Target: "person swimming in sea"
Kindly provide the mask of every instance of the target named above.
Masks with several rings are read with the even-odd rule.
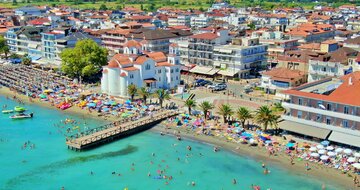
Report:
[[[235,185],[236,183],[237,185],[237,180],[234,178],[232,183]]]
[[[191,146],[187,146],[187,148],[190,152],[192,148],[191,147]]]

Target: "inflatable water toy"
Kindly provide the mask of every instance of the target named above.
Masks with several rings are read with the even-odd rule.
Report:
[[[27,110],[23,107],[17,106],[14,108],[15,112],[23,112]]]

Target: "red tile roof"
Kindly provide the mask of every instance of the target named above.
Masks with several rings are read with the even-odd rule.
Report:
[[[166,62],[160,62],[156,64],[157,67],[164,66],[169,67],[174,66],[176,65]]]
[[[300,91],[301,87],[308,85],[308,84],[303,85],[289,90],[283,91],[283,93],[291,95],[298,96],[315,99],[320,100],[328,101],[343,104],[356,106],[360,106],[360,100],[359,96],[360,92],[360,73],[359,71],[340,77],[343,82],[340,86],[331,93],[329,95],[317,94],[308,92]],[[312,83],[309,84],[311,84],[315,84],[319,82],[320,81],[316,81]],[[349,80],[351,80],[353,84],[350,84]],[[325,79],[323,80],[327,80],[329,79]]]
[[[128,48],[132,47],[141,48],[142,47],[140,43],[134,40],[131,40],[127,41],[124,45],[124,47],[128,47]]]
[[[124,72],[123,72],[119,75],[122,77],[126,77],[128,75]]]
[[[286,82],[294,81],[299,78],[304,76],[305,74],[304,72],[297,70],[292,70],[285,68],[275,68],[273,69],[262,73],[262,75],[272,76],[270,77],[273,79],[275,79],[281,81],[288,81]]]
[[[190,36],[190,38],[202,39],[209,40],[213,40],[219,37],[217,34],[211,33],[201,33],[203,34],[198,34]]]
[[[167,59],[166,55],[162,52],[153,52],[145,54],[150,58],[154,60],[156,62],[166,61]]]
[[[47,23],[51,21],[47,18],[37,18],[39,19],[35,19],[28,22],[29,24],[34,25],[44,25],[42,24]]]
[[[122,68],[123,70],[128,71],[133,71],[140,70],[138,68],[131,66],[133,67],[128,67]]]

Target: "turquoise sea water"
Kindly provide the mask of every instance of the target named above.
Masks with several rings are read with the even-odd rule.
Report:
[[[31,105],[26,105],[27,108],[35,113],[35,117],[29,120],[13,121],[9,119],[9,115],[0,114],[0,189],[13,190],[57,190],[64,186],[66,190],[123,190],[126,186],[130,190],[155,190],[162,189],[181,190],[186,189],[215,190],[250,189],[251,184],[261,185],[261,189],[286,190],[292,189],[315,190],[321,189],[322,181],[293,174],[289,171],[276,166],[269,166],[271,173],[264,176],[260,163],[252,158],[239,156],[223,150],[217,153],[212,152],[212,146],[185,140],[180,142],[171,137],[163,136],[150,132],[141,133],[86,152],[75,152],[67,149],[61,128],[53,126],[69,116],[57,110],[51,110]],[[165,169],[165,175],[174,177],[166,184],[166,180],[153,178],[158,175],[156,171]],[[17,104],[0,96],[0,105],[7,104],[9,108]],[[33,150],[29,146],[25,149],[21,148],[26,141],[36,145]],[[95,126],[102,122],[94,120],[87,120],[88,125]],[[343,189],[328,184],[326,189]],[[192,180],[196,183],[195,187],[188,185]],[[185,149],[188,145],[192,146],[192,152]],[[232,178],[237,179],[237,185],[232,184]],[[150,171],[151,176],[147,177]],[[116,171],[116,175],[111,174]]]

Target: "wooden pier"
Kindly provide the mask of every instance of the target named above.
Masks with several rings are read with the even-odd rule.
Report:
[[[129,136],[136,133],[143,131],[150,128],[165,119],[178,114],[178,112],[171,110],[162,110],[157,112],[153,115],[144,117],[137,120],[127,119],[115,122],[117,124],[109,124],[95,128],[91,129],[81,133],[81,135],[77,134],[67,137],[66,142],[68,148],[74,150],[78,151],[95,147],[115,140],[120,138]]]

